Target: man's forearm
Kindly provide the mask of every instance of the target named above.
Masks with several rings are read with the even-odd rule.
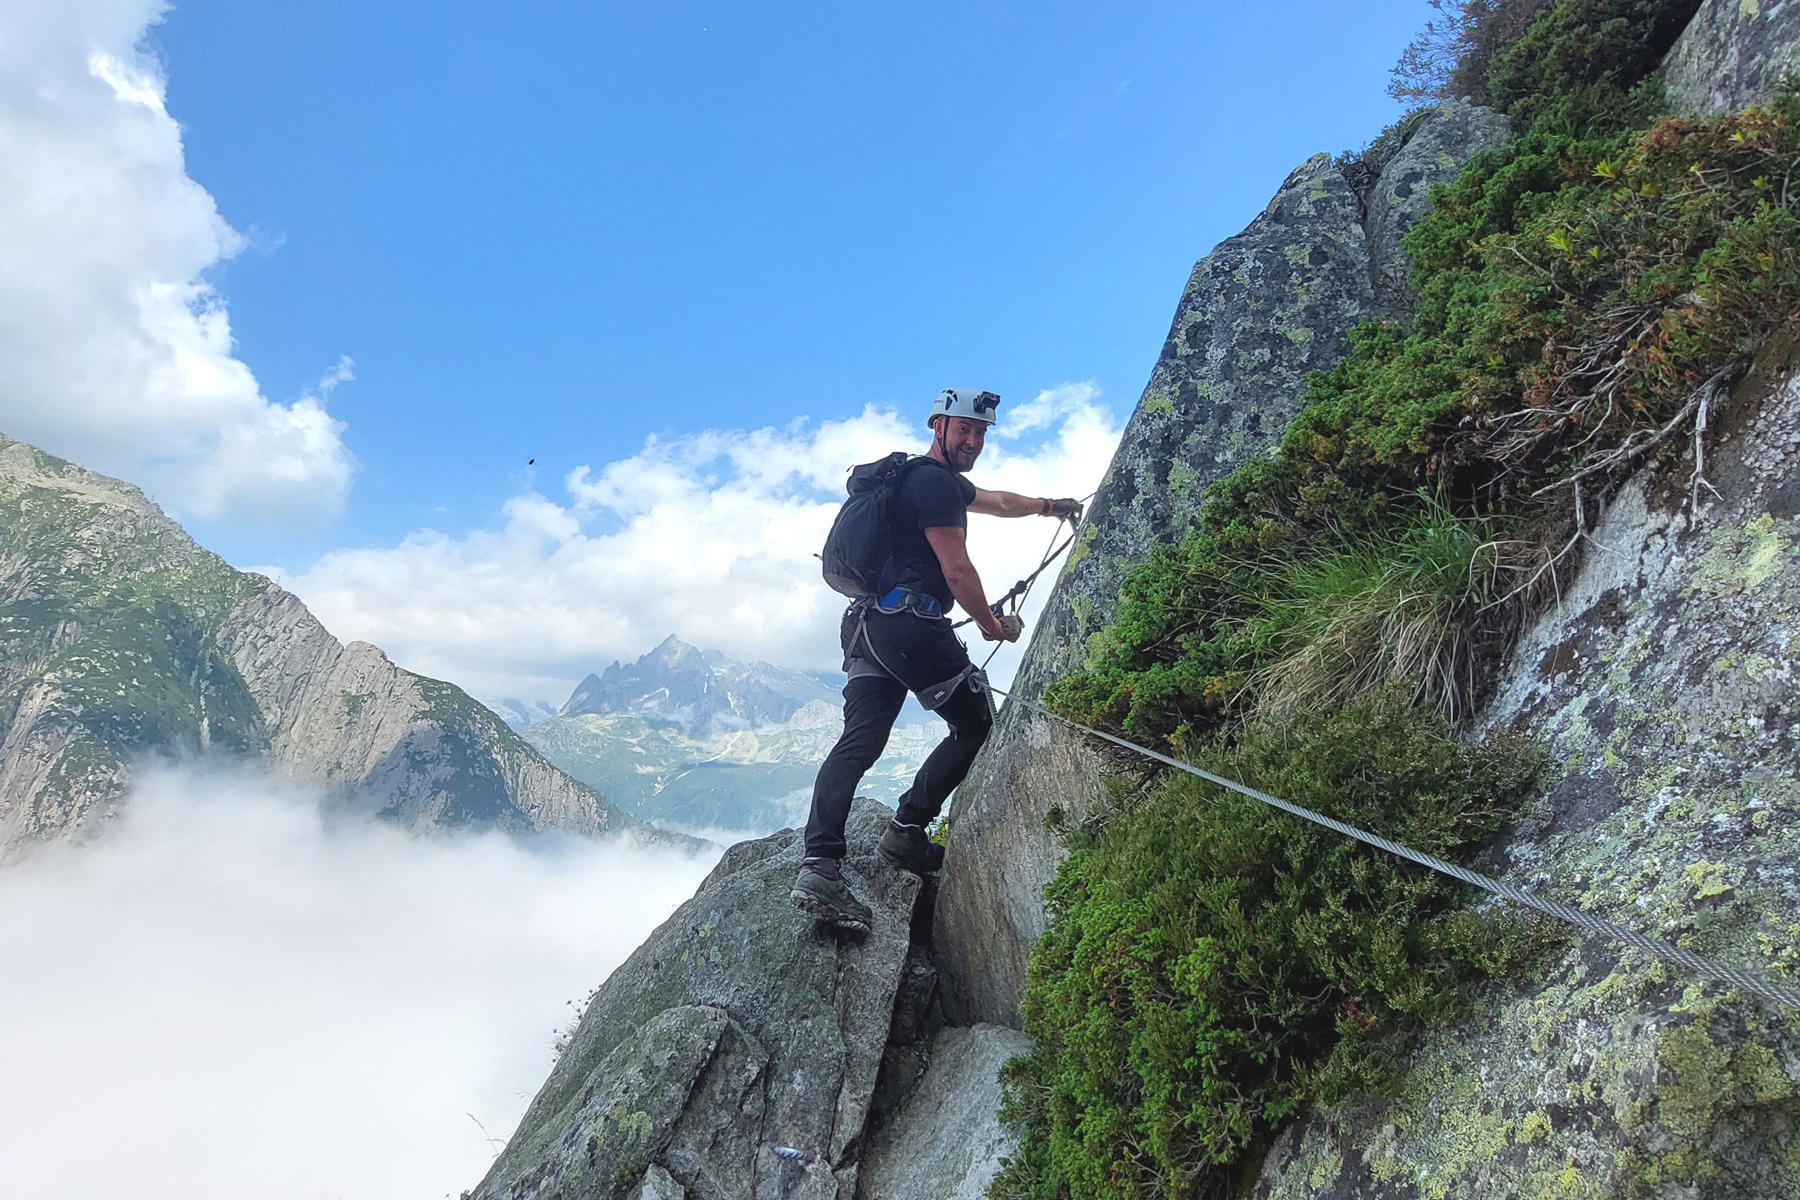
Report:
[[[1005,517],[1020,517],[1044,514],[1045,500],[1004,491],[995,491],[991,493],[994,498],[996,511],[990,514]]]
[[[985,597],[983,584],[975,568],[970,564],[962,568],[945,571],[946,582],[955,600],[974,620],[979,628],[992,639],[999,625]]]

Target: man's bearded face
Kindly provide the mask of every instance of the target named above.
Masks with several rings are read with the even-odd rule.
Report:
[[[971,469],[984,447],[987,423],[963,417],[939,417],[940,439],[946,462],[960,473]]]

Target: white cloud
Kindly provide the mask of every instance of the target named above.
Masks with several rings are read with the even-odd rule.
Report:
[[[499,835],[414,838],[383,824],[322,824],[315,807],[253,775],[147,774],[117,824],[92,845],[55,848],[0,871],[0,954],[8,980],[0,992],[0,1152],[9,1196],[56,1200],[128,1195],[171,1200],[433,1200],[475,1186],[495,1153],[485,1134],[507,1138],[552,1063],[551,1035],[573,1015],[566,1002],[584,996],[696,887],[711,862],[579,841],[529,851]]]
[[[925,428],[873,407],[848,420],[651,439],[640,453],[595,470],[584,466],[569,474],[563,502],[532,492],[508,501],[502,527],[453,538],[425,529],[395,547],[334,551],[297,577],[277,574],[339,637],[369,640],[410,669],[456,682],[479,695],[562,702],[578,678],[618,658],[634,658],[670,634],[735,657],[820,669],[838,666],[837,625],[845,601],[822,584],[816,557],[835,514],[847,468],[902,447],[922,452],[929,444]],[[1083,496],[1098,486],[1122,429],[1090,384],[1072,384],[1041,393],[1002,421],[971,477],[982,486],[1041,496]],[[992,596],[1038,565],[1053,524],[1036,518],[1006,521],[972,517],[970,551]],[[1009,679],[1019,651],[1009,646],[995,661],[996,680]],[[1033,609],[1048,594],[1054,567],[1032,594]],[[969,628],[972,649],[985,656],[986,644]]]
[[[311,523],[341,510],[355,466],[323,401],[330,386],[288,405],[267,401],[248,367],[235,358],[226,307],[204,275],[246,243],[220,216],[211,196],[185,173],[180,127],[164,107],[164,79],[141,39],[166,8],[159,0],[26,0],[0,7],[0,430],[88,466],[138,482],[176,512],[262,524]]]

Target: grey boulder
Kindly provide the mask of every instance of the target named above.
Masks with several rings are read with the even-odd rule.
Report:
[[[1452,99],[1425,111],[1400,149],[1387,160],[1366,199],[1366,221],[1375,311],[1384,318],[1403,319],[1411,310],[1413,297],[1409,283],[1410,266],[1401,243],[1429,210],[1431,186],[1451,182],[1474,154],[1505,145],[1512,137],[1511,120],[1495,110]]]
[[[1032,639],[1013,686],[1028,698],[1084,661],[1090,639],[1111,617],[1125,572],[1158,544],[1180,540],[1198,515],[1204,489],[1247,458],[1271,446],[1302,403],[1307,372],[1327,368],[1344,352],[1346,332],[1371,313],[1372,296],[1361,200],[1329,156],[1320,153],[1295,169],[1260,216],[1196,265],[1181,296],[1168,338]],[[1043,929],[1041,891],[1062,854],[1043,819],[1054,808],[1082,817],[1099,794],[1098,765],[1079,740],[1008,703],[981,756],[953,799],[951,840],[934,934],[948,1018],[957,1024],[1018,1023],[1017,1003],[1030,946]]]
[[[654,1165],[699,1200],[847,1200],[854,1194],[858,1155],[907,953],[917,878],[887,866],[873,851],[892,810],[859,798],[849,821],[845,879],[874,912],[871,933],[859,939],[820,926],[791,907],[787,897],[802,855],[801,835],[794,829],[732,847],[700,887],[596,992],[564,1053],[475,1195],[476,1200],[624,1198]]]
[[[1014,683],[1019,694],[1035,700],[1048,683],[1083,665],[1100,648],[1125,575],[1158,544],[1180,541],[1197,521],[1205,489],[1248,458],[1271,449],[1305,401],[1307,374],[1332,367],[1346,349],[1348,332],[1363,321],[1403,307],[1407,271],[1400,242],[1428,208],[1430,185],[1452,179],[1475,153],[1503,144],[1510,131],[1504,116],[1464,103],[1444,103],[1416,119],[1399,145],[1378,161],[1358,162],[1355,183],[1328,155],[1317,155],[1293,171],[1262,214],[1196,265],[1179,302],[1168,339],[1044,611]],[[1030,947],[1045,928],[1041,893],[1063,855],[1047,820],[1085,818],[1104,793],[1104,760],[1078,735],[1010,702],[951,806],[952,836],[934,933],[946,1017],[956,1024],[991,1022],[1016,1025]]]
[[[643,1178],[629,1194],[626,1200],[686,1200],[686,1192],[676,1180],[664,1169],[653,1164],[647,1169]]]

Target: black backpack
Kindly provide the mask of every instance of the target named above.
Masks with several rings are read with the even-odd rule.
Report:
[[[913,467],[932,460],[897,451],[880,460],[851,468],[847,485],[848,497],[841,507],[826,540],[821,556],[823,579],[835,590],[850,597],[878,596],[892,580],[893,560],[889,516],[890,501]]]

